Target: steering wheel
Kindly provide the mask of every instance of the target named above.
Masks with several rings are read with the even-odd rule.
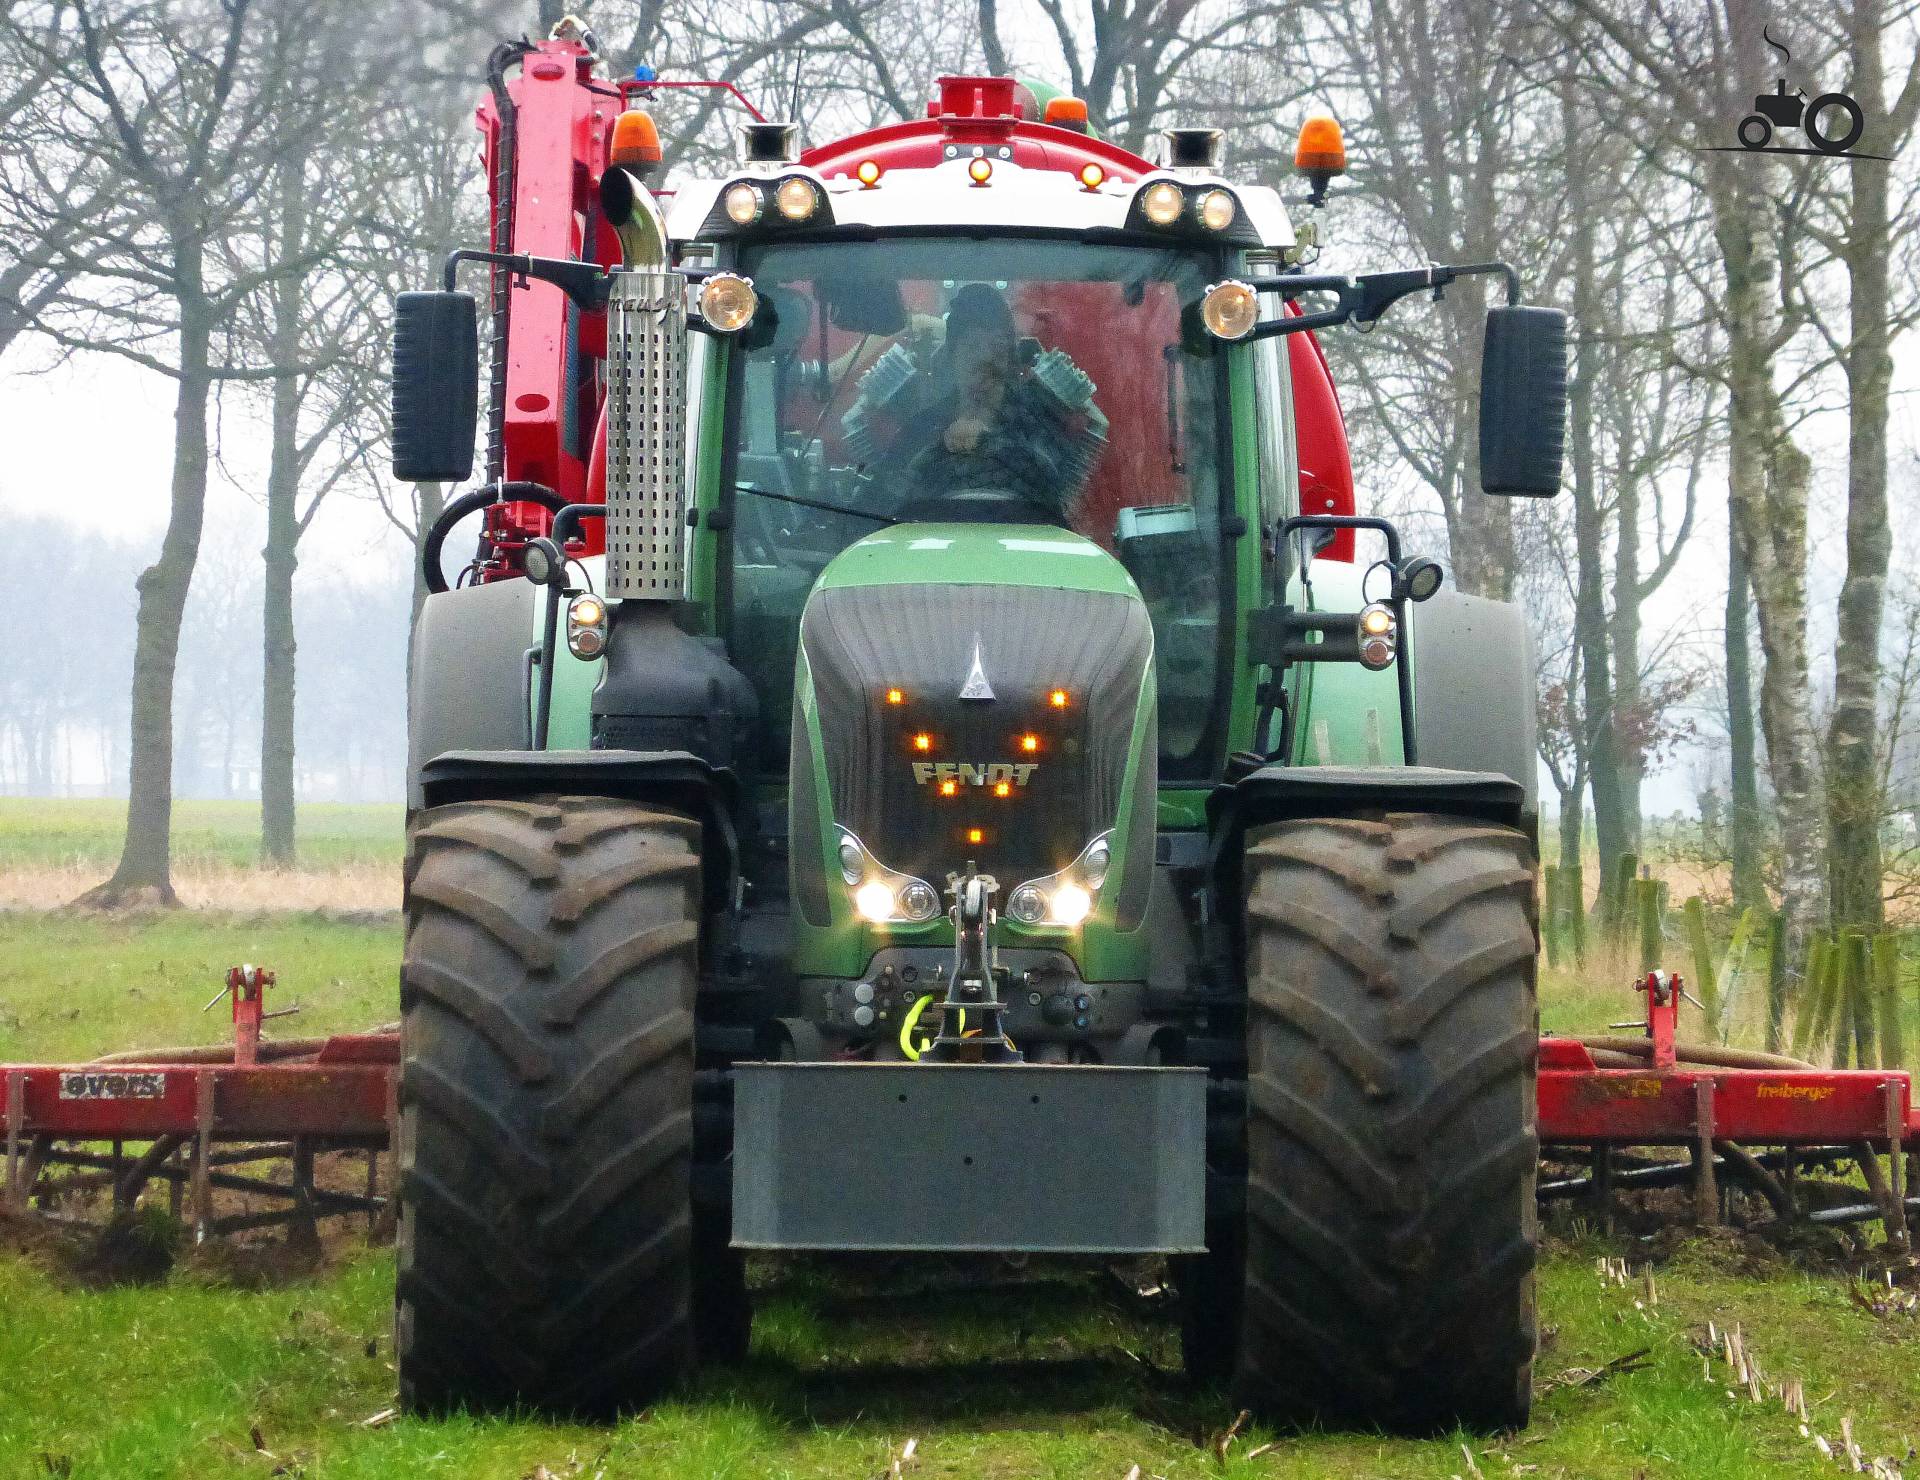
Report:
[[[905,504],[896,516],[903,522],[998,523],[1061,526],[1065,521],[1021,494],[1003,487],[981,486],[955,489],[945,493],[920,497]]]

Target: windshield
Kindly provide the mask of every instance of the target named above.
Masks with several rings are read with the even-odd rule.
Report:
[[[766,771],[783,769],[799,611],[818,573],[839,550],[888,521],[980,518],[1068,526],[1116,554],[1142,589],[1155,626],[1163,776],[1193,776],[1209,770],[1221,607],[1219,507],[1224,469],[1222,357],[1207,339],[1181,329],[1204,291],[1211,259],[1188,251],[1059,240],[939,238],[772,245],[746,252],[740,265],[761,295],[761,312],[731,358],[727,482],[733,487],[732,638],[735,660],[761,691]]]

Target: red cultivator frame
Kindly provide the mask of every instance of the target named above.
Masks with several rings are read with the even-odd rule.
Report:
[[[1883,1219],[1890,1243],[1906,1247],[1908,1213],[1920,1210],[1920,1199],[1910,1200],[1908,1153],[1920,1145],[1909,1075],[1897,1070],[1826,1070],[1773,1056],[1675,1042],[1683,985],[1680,976],[1654,971],[1640,985],[1648,1005],[1644,1040],[1542,1038],[1538,1080],[1539,1134],[1544,1154],[1586,1147],[1591,1153],[1590,1176],[1541,1182],[1543,1200],[1589,1195],[1603,1221],[1610,1217],[1615,1189],[1692,1184],[1697,1221],[1719,1222],[1723,1178],[1765,1196],[1780,1219],[1827,1223]],[[1794,1186],[1800,1169],[1857,1160],[1871,1201],[1803,1213]],[[1622,1147],[1687,1147],[1688,1161],[1620,1166]]]
[[[13,1212],[27,1212],[31,1197],[54,1203],[62,1193],[111,1187],[115,1207],[130,1207],[152,1180],[167,1182],[175,1212],[188,1193],[195,1238],[284,1222],[310,1234],[318,1218],[354,1212],[377,1218],[387,1206],[378,1194],[377,1155],[392,1142],[398,1037],[392,1032],[266,1044],[259,1036],[271,972],[244,965],[229,971],[224,992],[231,997],[235,1034],[231,1049],[168,1049],[121,1054],[82,1065],[0,1065],[5,1095],[6,1173],[3,1204]],[[350,1193],[316,1186],[314,1156],[344,1149],[367,1154],[366,1191]],[[216,1216],[214,1191],[245,1194],[278,1205],[270,1209]],[[224,1169],[265,1160],[291,1160],[292,1179],[284,1184]],[[124,1153],[126,1142],[148,1143],[136,1156]],[[49,1176],[49,1168],[73,1169],[66,1177]]]
[[[377,1220],[388,1208],[377,1178],[378,1154],[394,1143],[399,1039],[394,1030],[269,1044],[259,1035],[272,973],[244,965],[227,973],[236,1035],[231,1049],[177,1049],[123,1054],[81,1065],[0,1065],[5,1094],[6,1178],[0,1197],[14,1213],[57,1201],[62,1191],[111,1188],[115,1207],[131,1206],[151,1181],[166,1182],[175,1212],[186,1211],[197,1238],[275,1224],[310,1232],[319,1218],[358,1213]],[[1684,988],[1679,977],[1653,971],[1641,984],[1648,1005],[1644,1039],[1542,1038],[1538,1087],[1540,1142],[1549,1161],[1586,1151],[1591,1171],[1581,1178],[1542,1179],[1542,1200],[1589,1197],[1604,1221],[1619,1190],[1691,1184],[1697,1221],[1719,1222],[1722,1187],[1738,1185],[1764,1196],[1782,1221],[1884,1221],[1891,1244],[1906,1247],[1908,1214],[1920,1210],[1906,1153],[1920,1149],[1920,1124],[1905,1071],[1824,1070],[1769,1056],[1679,1045],[1675,1035]],[[1805,1211],[1795,1190],[1800,1170],[1857,1161],[1869,1201]],[[313,1177],[316,1154],[344,1150],[367,1154],[365,1193],[320,1188]],[[269,1210],[216,1215],[215,1190],[248,1194],[277,1204]],[[283,1184],[222,1169],[261,1160],[291,1160],[292,1178]],[[1661,1161],[1627,1155],[1628,1148],[1686,1147],[1687,1160]]]

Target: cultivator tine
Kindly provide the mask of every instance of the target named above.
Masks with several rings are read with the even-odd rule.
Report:
[[[196,1244],[204,1242],[212,1229],[214,1218],[210,1169],[214,1123],[214,1075],[209,1071],[202,1070],[194,1075],[197,1133],[195,1137],[192,1167],[192,1187],[194,1238]]]
[[[1902,1081],[1889,1079],[1883,1087],[1888,1141],[1888,1171],[1889,1195],[1885,1205],[1888,1211],[1886,1230],[1889,1243],[1900,1252],[1905,1252],[1909,1244],[1906,1205],[1907,1176],[1901,1144],[1907,1127]]]
[[[1695,1221],[1703,1226],[1716,1226],[1720,1221],[1720,1204],[1715,1170],[1714,1141],[1714,1081],[1708,1076],[1695,1082],[1694,1196]]]
[[[6,1204],[12,1212],[22,1213],[26,1212],[28,1189],[21,1176],[21,1140],[24,1123],[24,1071],[11,1069],[6,1075]]]

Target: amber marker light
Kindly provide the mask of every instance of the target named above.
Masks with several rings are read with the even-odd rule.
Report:
[[[994,791],[996,796],[1003,798],[1010,796],[1012,791],[1011,783],[1002,781],[995,784]]]
[[[1020,747],[1023,752],[1032,753],[1037,752],[1040,747],[1040,741],[1038,736],[1031,734],[1026,734],[1020,738]]]
[[[967,833],[967,841],[971,844],[980,844],[984,842],[984,830],[979,828],[970,828]]]
[[[970,178],[975,186],[985,186],[993,173],[993,163],[983,156],[978,156],[969,161],[968,170]]]
[[[912,742],[915,749],[922,752],[930,751],[932,747],[932,739],[931,735],[923,732],[915,735]]]
[[[1052,708],[1063,709],[1069,705],[1069,694],[1063,689],[1053,689],[1049,696],[1049,702]]]
[[[856,169],[856,177],[863,187],[870,189],[875,187],[882,174],[881,166],[875,161],[870,159],[861,162]]]
[[[1098,163],[1090,162],[1082,166],[1079,172],[1079,179],[1083,187],[1089,191],[1096,191],[1106,179],[1106,172]]]
[[[950,797],[957,794],[957,783],[952,780],[947,780],[940,783],[939,788],[940,795]]]
[[[886,702],[890,705],[898,705],[903,703],[905,698],[904,692],[898,688],[889,688],[885,695]]]

